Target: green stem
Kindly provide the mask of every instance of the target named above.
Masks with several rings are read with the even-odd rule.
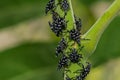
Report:
[[[67,29],[68,31],[69,29],[69,31],[73,29],[74,26],[77,26],[73,23],[75,23],[74,14],[72,4],[72,0],[68,0],[69,6],[70,6],[70,10],[68,11],[66,16],[66,20],[68,20]],[[66,76],[68,76],[64,74],[64,80],[66,80]],[[75,74],[70,75],[72,76],[68,75],[71,77]],[[71,71],[73,71],[72,68]],[[66,73],[66,71],[63,72]],[[69,34],[69,33],[68,32],[68,34]]]
[[[71,0],[68,0],[70,8],[70,9],[67,13],[66,18],[68,21],[68,25],[67,23],[68,27],[67,25],[67,30],[70,30],[74,28],[72,27],[76,25],[73,23],[75,23],[74,14],[72,6],[72,4]],[[74,24],[74,25],[73,25],[73,24]]]
[[[72,16],[73,22],[75,22],[73,9],[72,6],[72,1],[70,0],[68,0],[70,7],[71,14]],[[74,24],[74,26],[75,26],[75,25]]]
[[[91,40],[87,41],[84,41],[86,40],[82,41],[82,45],[84,45],[85,46],[82,52],[84,53],[82,54],[84,54],[88,57],[94,52],[98,43],[98,41],[99,41],[101,36],[105,30],[108,26],[109,23],[113,20],[120,10],[120,0],[115,0],[112,4],[105,12],[96,22],[91,28],[88,32],[83,35],[82,38],[89,39]]]
[[[108,25],[115,17],[118,13],[120,9],[120,0],[115,0],[112,4],[104,13],[96,22],[87,33],[86,33],[81,37],[84,39],[91,39],[89,40],[83,40],[81,41],[81,45],[84,45],[84,48],[82,50],[82,54],[83,54],[85,58],[84,57],[83,61],[84,59],[83,64],[87,61],[86,60],[94,51],[95,50],[99,40],[100,40],[100,38],[103,33],[108,26]],[[71,0],[68,0],[70,5],[70,11],[68,13],[66,17],[67,20],[69,20],[68,26],[68,30],[71,30],[73,27],[74,20],[74,16],[72,7]],[[78,67],[78,65],[71,64],[70,68],[68,69],[72,72],[79,69],[81,67]],[[73,73],[68,73],[66,74],[70,76],[68,77],[72,77],[76,75]]]

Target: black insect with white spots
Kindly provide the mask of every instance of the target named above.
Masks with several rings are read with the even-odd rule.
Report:
[[[55,34],[55,35],[59,37],[62,33],[62,28],[61,27],[57,27],[57,25],[54,21],[53,23],[49,22],[49,25],[51,29]]]
[[[85,79],[81,77],[81,74],[80,76],[76,76],[76,80],[83,80]]]
[[[61,10],[62,9],[65,13],[66,16],[67,12],[70,8],[69,4],[67,0],[62,0],[58,3],[60,3]]]
[[[86,67],[83,66],[83,70],[82,68],[81,73],[80,75],[76,77],[76,80],[84,80],[85,78],[89,73],[91,68],[91,64],[87,62],[88,63]]]
[[[70,30],[69,34],[70,32],[70,39],[78,43],[79,45],[80,43],[80,37],[81,33],[77,30],[75,29],[71,29],[73,30]]]
[[[58,45],[56,49],[56,54],[57,58],[62,52],[63,54],[63,52],[67,47],[67,43],[65,39],[63,38],[62,38]]]
[[[58,36],[62,35],[63,30],[65,30],[67,26],[67,23],[64,18],[61,17],[57,18],[57,17],[53,19],[56,19],[52,22],[53,23],[49,22],[49,25],[51,29],[56,35],[56,36],[60,37]]]
[[[69,58],[72,63],[79,63],[79,62],[82,57],[82,55],[77,53],[79,52],[74,48],[70,51],[73,51],[69,54]]]
[[[64,21],[66,20],[62,17],[59,17],[56,21],[57,26],[63,28],[61,29],[65,30],[67,26],[67,21]]]
[[[55,0],[49,0],[49,1],[46,6],[45,12],[46,14],[50,11],[54,10],[55,6]]]
[[[85,66],[85,69],[83,65],[83,69],[81,73],[81,75],[84,79],[89,73],[91,68],[91,64],[87,62],[88,63],[86,67]]]
[[[69,60],[67,56],[63,55],[61,59],[59,61],[58,66],[58,70],[63,69],[61,68],[65,68],[69,66]]]
[[[52,17],[53,21],[56,21],[59,17],[60,19],[60,16],[57,12],[53,11],[52,12]]]
[[[82,23],[81,24],[81,19],[76,17],[75,15],[75,19],[76,29],[79,31],[81,31]]]

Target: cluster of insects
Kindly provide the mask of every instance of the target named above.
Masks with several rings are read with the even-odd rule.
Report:
[[[85,80],[85,77],[89,74],[91,67],[91,65],[88,61],[86,66],[82,65],[82,69],[75,72],[79,74],[78,75],[74,77],[70,78],[71,77],[66,76],[66,80]]]
[[[83,69],[81,70],[79,75],[77,77],[76,75],[76,80],[84,80],[85,78],[89,73],[91,68],[91,64],[87,62],[87,66],[85,68],[83,64]]]
[[[67,0],[59,0],[59,3],[57,4],[56,5],[55,0],[51,0],[47,3],[45,11],[46,15],[49,11],[52,15],[52,20],[54,21],[50,22],[49,20],[49,25],[51,29],[56,35],[57,37],[58,35],[58,37],[62,35],[63,31],[66,29],[67,25],[68,20],[67,22],[65,19],[65,15],[66,17],[67,12],[69,9],[69,5]],[[59,5],[61,9],[65,12],[65,14],[62,18],[57,12],[55,12],[58,5]]]
[[[90,66],[91,68],[90,62],[85,68],[81,61],[83,58],[82,54],[80,54],[80,51],[72,46],[72,45],[69,45],[69,42],[74,42],[73,45],[75,44],[76,44],[80,47],[82,47],[81,44],[81,29],[82,25],[81,23],[81,19],[76,17],[77,16],[74,16],[75,20],[75,22],[73,24],[73,29],[69,30],[67,30],[67,25],[69,21],[66,20],[66,18],[67,14],[70,9],[70,6],[68,0],[49,0],[46,6],[45,11],[46,14],[50,13],[52,16],[52,21],[48,21],[50,28],[54,34],[58,37],[61,37],[61,40],[56,48],[56,52],[55,53],[56,57],[59,57],[60,59],[58,63],[58,68],[56,69],[61,70],[63,69],[64,70],[68,68],[71,64],[76,64],[80,65],[82,64],[82,70],[79,71],[80,74],[72,78],[71,78],[68,76],[64,79],[69,80],[84,80],[87,75],[90,71]],[[56,9],[57,9],[58,5],[59,7],[64,13],[64,15],[59,14]],[[64,34],[65,34],[69,35],[65,37]]]
[[[80,54],[78,54],[77,50],[74,48],[70,49],[70,52],[67,52],[70,54],[66,55],[65,53],[63,54],[61,59],[59,60],[58,67],[59,70],[63,68],[66,68],[72,63],[76,64],[74,63],[79,64],[81,63],[79,63],[82,58],[82,55]]]
[[[59,43],[56,49],[56,54],[57,58],[60,54],[63,54],[63,52],[67,47],[67,43],[65,39],[63,37],[62,39]]]
[[[46,6],[45,13],[47,14],[49,12],[54,10],[55,6],[55,0],[49,0],[49,1]]]

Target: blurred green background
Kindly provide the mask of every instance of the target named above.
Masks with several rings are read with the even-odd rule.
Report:
[[[54,36],[56,35],[53,34],[48,26],[48,21],[51,17],[49,15],[45,16],[44,10],[45,6],[48,1],[49,0],[1,0],[0,3],[0,80],[63,80],[62,75],[63,77],[62,73],[56,70],[57,63],[58,61],[55,56],[55,48],[57,45],[59,39]],[[120,34],[120,15],[118,15],[110,24],[108,28],[104,33],[100,41],[96,50],[93,55],[90,56],[90,60],[93,66],[91,71],[88,77],[87,76],[87,80],[120,80],[120,75],[119,77],[120,69]],[[78,16],[82,19],[83,28],[82,29],[82,34],[86,32],[97,19],[109,6],[113,1],[114,0],[72,0],[74,12]]]

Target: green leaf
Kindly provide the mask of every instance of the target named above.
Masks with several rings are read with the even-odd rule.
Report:
[[[21,22],[31,19],[43,16],[44,15],[44,11],[47,1],[48,0],[16,0],[18,1],[14,0],[9,0],[11,1],[7,0],[2,0],[0,3],[0,28],[2,28],[14,25],[20,22]]]
[[[108,26],[110,22],[114,19],[119,12],[120,11],[120,7],[119,3],[120,5],[120,0],[115,0],[111,5],[104,13],[95,23],[90,29],[90,30],[85,33],[82,37],[82,38],[89,39],[91,40],[86,41],[82,41],[82,43],[81,44],[85,46],[85,47],[82,52],[86,55],[87,58],[94,52],[99,41],[103,33]]]
[[[61,73],[57,71],[57,60],[54,55],[54,50],[55,52],[54,48],[56,44],[54,43],[37,43],[31,44],[33,43],[26,43],[28,44],[24,44],[12,49],[6,50],[8,51],[0,52],[0,80],[51,80],[49,79],[54,80],[58,80],[58,77],[61,80],[61,76],[60,75]]]
[[[120,40],[120,36],[119,38],[120,30],[120,26],[119,28],[120,24],[119,21],[120,23],[120,16],[119,16],[115,18],[106,30],[102,37],[101,38],[99,44],[98,42],[98,47],[96,49],[94,53],[90,58],[94,66],[97,66],[103,64],[112,59],[120,57],[120,42],[119,44]]]

